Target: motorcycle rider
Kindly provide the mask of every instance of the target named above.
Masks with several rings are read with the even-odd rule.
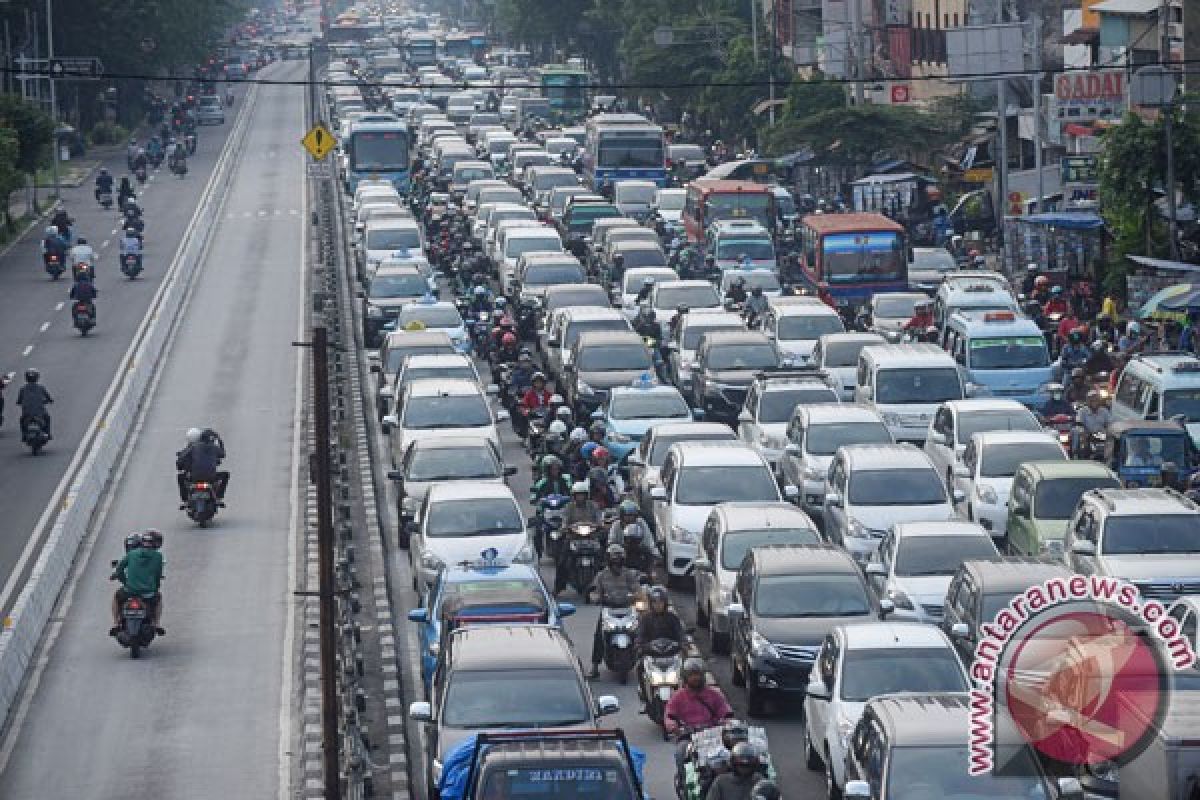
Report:
[[[145,150],[139,147],[134,156],[132,162],[132,169],[135,173],[139,170],[147,170],[149,165],[147,156]]]
[[[170,169],[174,172],[185,170],[187,154],[184,142],[176,141],[170,153]]]
[[[120,254],[123,262],[125,256],[130,255],[136,256],[140,267],[142,258],[142,239],[134,227],[126,227],[119,245]]]
[[[82,236],[78,238],[76,245],[69,250],[68,255],[69,266],[74,270],[78,265],[87,264],[94,267],[95,251],[88,243],[87,239]]]
[[[493,353],[493,358],[494,364],[498,365],[508,363],[515,363],[518,359],[519,354],[517,337],[514,333],[506,332],[499,337],[498,346]]]
[[[53,403],[53,399],[43,385],[40,384],[40,371],[34,368],[26,369],[25,376],[26,383],[20,389],[16,403],[22,408],[21,421],[22,430],[27,420],[32,419],[37,419],[41,421],[48,440],[52,439],[51,428],[51,418],[45,406]]]
[[[91,270],[86,266],[81,266],[75,282],[69,292],[69,299],[76,303],[86,304],[93,323],[96,319],[95,300],[99,293],[93,282]]]
[[[60,236],[64,242],[70,242],[70,234],[74,221],[60,204],[57,208],[51,220],[51,225],[57,228]]]
[[[632,605],[634,600],[641,590],[641,575],[635,570],[625,568],[625,552],[623,546],[614,544],[608,546],[606,553],[607,567],[598,573],[585,594],[585,599],[589,600],[594,593],[601,606],[617,606]],[[590,679],[599,678],[599,666],[604,657],[603,614],[597,620],[592,646]]]
[[[65,242],[61,236],[57,227],[50,226],[45,229],[45,235],[42,243],[44,255],[54,255],[58,260],[59,264],[66,264],[67,248]]]
[[[648,300],[653,290],[656,281],[653,277],[647,277],[643,279],[642,285],[635,298],[635,304],[642,304]]]
[[[150,161],[154,163],[158,163],[162,155],[162,142],[157,135],[152,135],[146,146],[147,155]]]
[[[730,755],[731,770],[716,777],[706,795],[706,800],[751,800],[752,793],[762,777],[763,763],[757,748],[749,742],[738,742],[732,749]]]
[[[1067,315],[1069,311],[1069,307],[1064,294],[1064,290],[1062,286],[1053,286],[1049,291],[1049,299],[1044,303],[1043,312],[1046,316],[1057,314]]]
[[[670,608],[667,588],[657,584],[647,591],[648,609],[639,619],[638,640],[639,648],[643,648],[655,639],[668,639],[676,642],[682,650],[685,644],[685,629],[678,615]]]
[[[101,167],[98,172],[95,181],[95,186],[94,195],[97,202],[99,203],[102,194],[111,194],[113,190],[113,178],[106,168]]]
[[[1103,339],[1098,339],[1091,344],[1091,352],[1084,366],[1084,371],[1087,376],[1093,376],[1103,373],[1111,373],[1115,367],[1115,363],[1109,352],[1107,342]]]
[[[533,384],[534,376],[542,374],[535,367],[531,352],[526,348],[522,348],[518,355],[517,362],[509,374],[510,393],[514,398],[523,397],[525,393]],[[545,376],[543,375],[543,384]]]
[[[745,280],[742,276],[737,276],[732,279],[730,284],[726,291],[725,297],[725,301],[734,303],[740,305],[746,303],[748,294],[745,287]]]
[[[127,147],[127,167],[130,172],[134,171],[135,167],[135,159],[139,151],[139,146],[136,138],[131,138]]]
[[[136,197],[136,193],[127,175],[123,176],[117,191],[117,197],[118,207],[123,210],[130,199]]]
[[[914,316],[903,326],[903,330],[915,334],[923,334],[927,328],[936,324],[936,321],[933,314],[933,305],[932,301],[926,300],[921,300],[914,304]]]
[[[118,562],[114,575],[122,584],[114,595],[112,606],[113,627],[109,631],[110,636],[117,636],[121,628],[121,608],[130,597],[135,596],[145,599],[151,607],[152,621],[156,634],[162,636],[167,632],[161,627],[162,601],[160,589],[163,576],[164,561],[160,551],[163,538],[161,533],[154,529],[149,529],[140,535],[140,546],[132,549],[128,548],[133,535],[126,538],[126,555]]]
[[[715,726],[733,717],[733,711],[720,688],[708,685],[704,662],[698,658],[687,658],[680,671],[684,684],[673,693],[664,710],[664,728],[668,734],[680,736],[686,733]],[[676,753],[677,766],[681,768],[687,753],[687,742],[681,738]]]
[[[530,386],[523,394],[520,401],[520,407],[526,415],[533,413],[534,411],[547,408],[553,395],[546,385],[546,375],[539,371],[532,374]]]
[[[640,336],[644,338],[649,338],[657,342],[661,335],[661,329],[656,320],[656,314],[653,308],[647,305],[641,305],[633,322],[634,331]]]
[[[187,445],[184,449],[178,452],[176,460],[177,480],[181,503],[180,508],[185,510],[192,482],[208,481],[213,485],[219,505],[223,505],[223,500],[230,476],[228,472],[217,469],[226,455],[225,447],[219,435],[211,429],[190,428],[186,433]]]
[[[746,302],[746,309],[747,321],[749,325],[754,326],[760,321],[767,310],[769,306],[768,301],[761,286],[755,286],[752,290],[749,298]]]
[[[1086,404],[1079,409],[1076,416],[1076,426],[1072,433],[1072,452],[1075,458],[1085,458],[1084,448],[1089,437],[1095,434],[1104,432],[1112,422],[1112,412],[1104,403],[1101,394],[1094,390],[1088,393]]]
[[[1058,383],[1051,383],[1046,386],[1049,398],[1042,410],[1042,418],[1050,418],[1056,416],[1072,416],[1075,411],[1073,404],[1065,397],[1065,387]]]
[[[1067,343],[1060,353],[1058,369],[1059,374],[1069,374],[1074,368],[1084,368],[1091,357],[1091,351],[1084,343],[1083,330],[1077,327],[1069,332],[1067,336]]]
[[[566,496],[571,494],[572,487],[569,479],[563,472],[563,465],[561,459],[551,453],[542,457],[540,464],[541,478],[531,486],[530,499],[532,505],[550,495],[559,495]]]
[[[573,526],[579,524],[598,526],[600,521],[600,510],[591,502],[589,488],[587,481],[576,481],[571,487],[572,502],[568,504],[563,523],[564,530],[568,530]],[[562,547],[555,566],[554,592],[556,596],[566,588],[570,570],[569,555],[568,548]]]

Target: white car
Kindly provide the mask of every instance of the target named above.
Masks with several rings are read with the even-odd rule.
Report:
[[[647,302],[654,310],[661,329],[661,340],[665,341],[669,338],[670,326],[680,307],[686,307],[690,312],[699,309],[722,309],[723,305],[716,289],[710,282],[703,280],[663,281],[656,284]]]
[[[903,334],[903,327],[915,316],[915,306],[922,302],[931,303],[931,298],[926,294],[919,292],[890,292],[874,294],[866,307],[868,329],[883,336],[890,342],[898,342]]]
[[[955,519],[954,504],[965,498],[959,490],[950,495],[929,459],[922,451],[907,445],[852,445],[840,447],[828,472],[829,490],[824,499],[824,530],[830,541],[843,547],[862,564],[867,563],[889,528],[896,522]]]
[[[399,463],[411,442],[416,438],[445,436],[481,436],[491,439],[497,447],[501,447],[496,422],[508,419],[507,411],[493,412],[487,396],[477,383],[468,380],[424,379],[405,384],[396,400],[395,413],[384,417],[382,427],[389,440],[393,466]]]
[[[665,555],[668,583],[676,584],[692,571],[692,562],[696,558],[701,531],[713,507],[722,502],[779,502],[784,499],[766,461],[749,446],[710,445],[696,441],[673,445],[664,462],[661,473],[662,485],[650,489],[654,503],[654,528]],[[790,500],[796,496],[796,487],[787,486],[783,492]]]
[[[856,371],[859,354],[863,347],[884,343],[884,336],[874,333],[847,332],[826,334],[819,336],[810,355],[808,365],[830,375],[840,387],[839,394],[842,401],[849,402],[853,400],[856,381]]]
[[[446,481],[431,484],[409,527],[409,556],[411,561],[414,588],[424,597],[443,566],[477,560],[483,550],[494,549],[500,562],[533,563],[536,558],[523,515],[511,489],[506,484],[489,481]]]
[[[690,397],[692,389],[692,375],[696,362],[697,349],[704,334],[713,330],[745,330],[745,323],[740,316],[719,308],[690,311],[677,328],[675,337],[665,340],[668,352],[667,357],[667,366],[668,378]]]
[[[787,429],[797,407],[839,402],[838,393],[828,382],[825,376],[815,373],[786,373],[776,376],[768,375],[753,382],[748,390],[744,406],[738,416],[738,436],[763,455],[775,470],[787,443]]]
[[[445,332],[458,352],[467,353],[470,349],[470,342],[465,323],[455,303],[434,300],[431,296],[421,301],[407,304],[402,307],[395,325],[397,330],[407,330],[414,323],[419,323],[423,330],[440,331]]]
[[[955,486],[965,493],[963,505],[967,519],[978,522],[989,532],[999,545],[1006,544],[1007,535],[1008,502],[1017,468],[1024,462],[1064,461],[1068,459],[1056,432],[1044,431],[991,431],[972,435],[964,451],[962,463],[955,467]]]
[[[652,285],[661,282],[679,280],[679,276],[673,269],[661,267],[638,267],[636,268],[627,268],[624,273],[619,297],[614,297],[622,311],[631,320],[636,317],[640,309],[637,299],[638,294],[645,286],[648,279]]]
[[[564,253],[563,244],[556,230],[548,226],[539,227],[523,227],[503,233],[502,242],[498,241],[496,251],[499,257],[498,265],[502,290],[505,295],[513,295],[517,263],[522,254],[533,252],[543,252]]]
[[[845,332],[845,328],[840,313],[824,304],[788,304],[769,307],[762,330],[774,341],[782,356],[790,359],[797,365],[808,364],[818,340],[823,335]]]
[[[892,444],[893,440],[890,432],[877,412],[859,405],[826,403],[798,406],[793,412],[786,426],[787,441],[779,460],[777,472],[781,482],[798,486],[801,491],[800,505],[805,511],[819,518],[823,513],[824,499],[828,489],[828,471],[837,450],[842,446],[857,444]]]
[[[470,380],[482,385],[474,360],[469,355],[454,353],[456,354],[420,354],[406,356],[397,375],[397,385],[402,385],[406,383],[426,378]]]
[[[1022,404],[1014,400],[998,398],[970,398],[945,402],[938,407],[933,416],[924,449],[948,487],[955,486],[955,469],[962,464],[962,456],[971,437],[976,433],[988,431],[1015,431],[1040,432],[1043,428],[1034,414]]]
[[[729,426],[722,423],[702,422],[660,423],[650,428],[642,438],[636,450],[627,457],[626,461],[629,471],[628,484],[644,518],[652,526],[654,522],[652,489],[660,484],[660,471],[671,446],[678,442],[693,441],[722,442],[734,445],[740,445]]]
[[[360,243],[359,277],[364,278],[371,273],[385,260],[391,258],[402,259],[413,254],[423,255],[423,239],[419,224],[413,219],[393,218],[391,219],[372,219],[365,224]]]
[[[805,696],[804,748],[806,764],[810,770],[826,770],[830,796],[839,796],[846,784],[845,761],[851,737],[862,715],[868,700],[879,695],[904,692],[968,692],[970,681],[948,638],[937,627],[885,621],[840,625],[827,635],[817,658]]]

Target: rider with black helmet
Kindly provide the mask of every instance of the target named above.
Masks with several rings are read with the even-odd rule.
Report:
[[[162,534],[153,528],[139,534],[132,534],[125,539],[126,554],[117,565],[113,577],[121,582],[121,586],[114,595],[112,606],[113,626],[110,630],[110,636],[119,634],[121,622],[121,610],[125,602],[132,596],[142,597],[151,607],[153,617],[152,622],[158,635],[164,635],[165,631],[161,626],[162,603],[160,589],[163,573],[163,559],[159,550],[163,541]],[[138,537],[140,544],[136,547],[130,547],[134,536]]]
[[[763,760],[756,747],[749,742],[739,742],[732,748],[730,756],[731,771],[718,776],[712,784],[706,796],[706,800],[751,800],[753,792],[762,778]]]
[[[53,399],[43,385],[39,383],[40,373],[37,369],[31,368],[25,371],[26,384],[21,387],[16,402],[22,408],[21,423],[22,430],[28,420],[36,419],[41,421],[48,439],[52,439],[51,430],[51,418],[46,408],[49,404],[53,403]]]
[[[598,573],[586,593],[588,599],[595,593],[601,606],[629,607],[641,590],[641,575],[637,571],[625,568],[625,552],[622,546],[613,544],[607,547],[607,567]],[[593,680],[599,677],[599,664],[603,661],[604,651],[604,639],[602,629],[603,616],[599,615],[597,620],[591,657],[592,667],[590,676]]]

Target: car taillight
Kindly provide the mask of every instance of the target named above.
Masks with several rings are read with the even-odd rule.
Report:
[[[134,598],[129,601],[129,607],[132,609],[140,609],[142,606],[141,602],[138,599]]]

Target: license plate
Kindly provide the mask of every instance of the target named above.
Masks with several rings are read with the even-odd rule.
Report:
[[[132,609],[124,611],[124,616],[131,619],[142,619],[146,617],[146,611],[139,609]]]
[[[588,557],[583,557],[579,559],[579,564],[582,566],[590,566],[592,563],[592,558]]]

